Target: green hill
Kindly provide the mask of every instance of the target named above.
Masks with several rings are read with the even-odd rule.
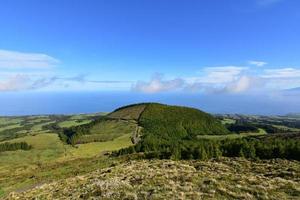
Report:
[[[107,141],[126,134],[131,134],[133,141],[135,144],[142,139],[145,142],[150,143],[154,142],[155,144],[178,141],[184,139],[194,139],[200,135],[223,135],[229,133],[227,129],[223,126],[219,120],[208,114],[199,110],[191,108],[165,105],[156,103],[142,103],[140,104],[135,104],[122,107],[107,115],[84,125],[76,126],[64,129],[63,134],[61,138],[71,144],[85,143],[99,141]]]
[[[223,135],[229,133],[227,129],[221,124],[221,122],[209,114],[201,111],[197,109],[185,107],[177,106],[173,106],[155,103],[142,103],[140,104],[135,104],[123,107],[120,108],[109,114],[108,117],[116,119],[134,119],[138,121],[139,126],[143,127],[143,133],[144,137],[150,137],[150,135],[159,139],[167,140],[172,139],[189,139],[196,138],[197,135]]]
[[[155,103],[144,103],[140,104],[136,104],[123,107],[116,110],[107,116],[110,117],[124,119],[124,116],[134,116],[140,128],[138,133],[133,136],[138,143],[136,145],[134,151],[159,151],[172,148],[172,146],[176,146],[183,141],[190,141],[197,140],[197,137],[203,135],[224,135],[229,134],[229,131],[223,126],[221,122],[209,114],[197,109],[178,106],[173,106]],[[138,139],[135,137],[141,137]],[[127,149],[126,151],[132,151]]]
[[[133,141],[137,141],[135,146],[131,146],[116,152],[117,155],[138,152],[144,152],[145,158],[180,159],[201,159],[214,158],[222,156],[234,157],[239,156],[250,158],[260,158],[265,159],[278,158],[283,158],[299,160],[299,140],[294,140],[289,137],[284,139],[279,135],[273,138],[263,136],[232,139],[228,137],[230,131],[223,126],[221,122],[209,114],[193,108],[166,105],[154,103],[148,103],[129,106],[116,110],[119,113],[130,113],[131,116],[137,116],[137,123],[141,130],[133,136],[140,138]],[[208,139],[212,136],[224,136],[224,139],[220,140]],[[144,107],[143,111],[136,112],[135,106]],[[209,137],[203,140],[202,136]],[[116,113],[112,113],[116,117]]]

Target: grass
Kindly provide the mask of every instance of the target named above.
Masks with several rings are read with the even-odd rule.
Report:
[[[64,121],[59,123],[59,125],[58,123],[59,127],[64,128],[68,128],[73,126],[77,126],[89,123],[90,122],[92,121],[90,120],[84,120],[80,121],[76,120],[67,120],[69,121]]]
[[[48,116],[30,116],[32,117],[28,117],[25,119],[29,121],[27,122],[34,124],[43,122],[48,121],[50,120]]]
[[[234,139],[244,137],[255,136],[264,135],[267,133],[262,129],[260,129],[260,132],[256,133],[244,133],[236,134],[220,135],[199,135],[198,134],[197,139],[222,139],[220,140],[225,139]]]
[[[67,178],[86,173],[109,166],[118,162],[119,162],[119,158],[110,158],[103,156],[99,157],[85,158],[70,160],[62,162],[55,162],[44,164],[39,166],[35,166],[25,167],[21,169],[15,170],[15,173],[7,173],[0,177],[0,189],[2,188],[0,197],[6,195],[12,191],[16,191],[20,192],[40,185],[44,183]]]
[[[63,144],[59,138],[57,134],[47,133],[42,134],[38,134],[34,136],[27,136],[7,141],[10,142],[26,142],[34,148],[28,151],[24,151],[20,150],[16,151],[4,152],[0,153],[1,158],[0,161],[0,165],[2,170],[6,170],[14,168],[18,168],[27,165],[39,165],[51,162],[62,161],[80,158],[86,157],[90,157],[98,155],[104,151],[111,151],[127,147],[132,145],[130,138],[131,134],[126,134],[111,141],[103,142],[96,142],[76,145],[76,147],[71,147],[73,146]]]
[[[57,134],[42,129],[44,125],[55,122],[54,120],[46,122],[37,117],[33,117],[26,120],[25,126],[30,123],[33,126],[28,130],[23,130],[24,134],[27,136],[3,141],[4,142],[26,142],[34,147],[28,151],[17,150],[19,151],[1,152],[0,155],[0,196],[6,194],[11,191],[20,190],[31,187],[42,182],[54,180],[64,177],[73,176],[74,174],[81,173],[96,169],[96,166],[101,166],[106,163],[106,160],[98,157],[104,151],[111,151],[127,147],[132,144],[130,138],[130,133],[123,126],[119,127],[118,131],[122,130],[127,132],[120,137],[115,133],[113,141],[101,142],[97,142],[77,145],[74,147],[62,143]],[[7,122],[11,123],[14,119],[13,118],[8,120],[1,118],[2,123]],[[74,125],[68,120],[62,123],[66,125]],[[104,128],[112,128],[112,125],[107,124]],[[20,125],[20,119],[14,121]],[[81,120],[84,120],[84,116],[80,116]],[[94,157],[97,157],[97,161],[95,161]],[[99,164],[101,159],[103,163]]]
[[[2,196],[6,193],[0,188],[0,199],[1,197]]]
[[[239,158],[221,158],[216,160],[200,161],[196,160],[184,161],[158,160],[137,160],[123,161],[100,160],[107,164],[99,165],[98,170],[93,171],[70,178],[60,180],[26,192],[17,194],[11,199],[31,199],[35,198],[40,199],[103,199],[174,199],[174,195],[179,199],[215,199],[219,200],[228,199],[298,199],[300,192],[299,188],[300,184],[297,176],[300,172],[300,163],[295,161],[278,160],[262,161],[250,161]],[[116,162],[107,168],[102,168],[109,163]],[[91,166],[96,166],[91,161]]]
[[[104,141],[108,141],[121,136],[125,134],[125,135],[132,134],[134,131],[137,125],[136,124],[134,121],[116,120],[105,120],[107,121],[103,121],[93,126],[90,130],[90,131],[91,136],[96,135],[97,135],[98,138],[103,140]],[[86,137],[90,136],[90,135],[85,135],[82,137]]]
[[[102,152],[118,150],[118,149],[125,148],[131,145],[132,145],[131,139],[130,138],[131,134],[125,134],[111,141],[103,142],[96,142],[76,145],[76,148],[68,148],[67,153],[67,159],[76,158],[92,157],[93,156],[100,155],[101,153]]]
[[[20,138],[8,139],[2,142],[20,142],[24,141],[33,146],[33,150],[25,151],[20,150],[11,152],[4,152],[0,153],[0,197],[7,194],[11,191],[22,191],[46,182],[61,180],[70,177],[81,175],[107,167],[118,164],[123,162],[125,158],[107,158],[102,152],[118,150],[132,145],[130,137],[137,124],[133,121],[116,120],[113,122],[108,120],[103,124],[98,124],[92,127],[91,133],[100,137],[107,141],[103,142],[95,142],[83,144],[79,144],[74,147],[63,144],[56,133],[53,133],[49,130],[43,130],[43,126],[52,123],[57,123],[63,127],[75,126],[83,123],[87,123],[94,117],[100,115],[100,113],[88,115],[77,115],[60,118],[45,116],[15,117],[0,117],[0,128],[6,128],[13,129],[16,127],[30,126],[25,130],[18,130],[16,135]],[[199,136],[201,138],[218,139],[243,137],[255,135],[265,135],[264,131],[261,128],[259,133],[249,133],[222,135],[218,136],[208,135]],[[163,170],[157,179],[147,178],[146,180],[152,183],[143,188],[146,192],[152,188],[153,184],[157,184],[165,175]],[[130,170],[123,171],[123,173],[131,173],[130,177],[135,180],[133,176],[137,169],[132,165]],[[139,169],[142,175],[148,173],[144,170],[150,169],[146,165],[142,165]],[[122,116],[133,118],[138,116],[130,116],[130,111],[122,112]],[[178,180],[183,177],[178,175],[178,171],[172,171],[177,177],[173,180]],[[290,190],[292,194],[296,191],[287,184],[286,191]],[[233,185],[232,188],[226,186],[226,180],[222,186],[227,190],[233,190]],[[236,169],[237,177],[242,169],[243,170],[242,166]],[[199,188],[203,185],[201,181],[197,179],[194,180],[199,183]],[[157,166],[152,170],[162,170],[162,168]],[[223,166],[224,163],[218,163],[218,166]],[[121,170],[122,164],[117,170]],[[188,163],[183,162],[184,166]],[[252,172],[255,176],[256,171]],[[135,163],[139,166],[141,163]],[[165,181],[160,183],[164,185]],[[250,190],[254,192],[255,188]],[[142,110],[141,106],[138,111]],[[231,177],[223,177],[226,179]],[[237,190],[232,192],[238,192],[238,188]],[[233,182],[227,182],[236,184]]]
[[[275,128],[284,129],[282,130],[294,132],[300,131],[300,129],[296,128],[293,128],[281,125],[273,125]]]
[[[22,127],[21,124],[11,124],[13,125],[4,126],[0,127],[0,135],[1,133],[1,132],[7,130],[17,128]]]
[[[49,122],[44,122],[36,124],[32,127],[30,131],[33,132],[39,132],[43,130],[43,126],[53,123],[53,121],[47,121]]]
[[[24,120],[20,118],[6,117],[0,117],[0,126],[3,125],[11,124],[15,124],[19,123],[23,121]]]
[[[6,152],[0,153],[0,185],[6,193],[13,190],[29,187],[37,182],[36,180],[32,180],[27,176],[40,176],[42,181],[43,180],[51,179],[63,176],[66,174],[72,174],[76,165],[72,166],[72,162],[80,162],[77,160],[91,158],[101,155],[101,152],[112,151],[132,145],[130,138],[130,134],[124,135],[112,141],[104,142],[99,142],[77,145],[73,147],[69,145],[63,145],[56,134],[46,133],[48,134],[40,134],[33,136],[26,136],[21,138],[10,140],[10,142],[17,142],[24,141],[33,146],[33,149],[26,151],[18,150],[20,151]],[[54,166],[60,169],[48,169],[47,166]],[[34,171],[41,168],[47,168],[40,171]],[[65,163],[69,163],[66,168]],[[84,166],[88,168],[91,166]]]
[[[96,113],[88,114],[83,114],[75,115],[71,116],[70,119],[75,120],[80,120],[85,119],[89,117],[93,117],[102,116],[108,114],[105,112],[100,112]]]
[[[0,164],[3,168],[5,166],[10,169],[12,165],[14,169],[15,168],[24,165],[34,165],[50,161],[59,157],[64,153],[64,146],[59,139],[57,134],[48,133],[46,134],[40,134],[32,136],[27,136],[7,141],[10,142],[26,142],[34,148],[28,151],[20,151],[4,152],[0,154],[1,158],[0,160]]]
[[[140,105],[135,105],[126,107],[124,108],[118,109],[112,113],[111,112],[108,116],[112,118],[125,119],[132,119],[137,120],[146,107],[146,104],[138,104]]]
[[[225,119],[221,120],[222,124],[225,124],[223,125],[228,124],[233,124],[237,121],[236,120],[228,118],[223,118]]]

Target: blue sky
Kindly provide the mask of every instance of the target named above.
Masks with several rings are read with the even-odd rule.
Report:
[[[2,0],[0,6],[0,92],[53,91],[130,91],[142,93],[151,93],[185,92],[207,94],[252,94],[261,95],[267,92],[274,95],[290,89],[300,87],[300,62],[299,58],[300,46],[300,2],[296,0],[200,0],[126,0],[50,0]]]

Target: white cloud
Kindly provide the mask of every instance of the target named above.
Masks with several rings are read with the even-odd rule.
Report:
[[[164,80],[163,79],[162,75],[159,74],[155,74],[149,82],[139,81],[137,83],[132,85],[132,90],[140,92],[149,93],[156,93],[161,92],[172,91],[177,90],[183,87],[185,83],[184,82],[182,79]]]
[[[15,74],[1,81],[0,82],[0,92],[11,91],[13,91],[30,90],[43,88],[50,85],[54,83],[57,79],[56,77],[43,77],[35,78],[31,75],[27,74]]]
[[[267,84],[268,87],[273,88],[276,90],[283,89],[288,89],[294,87],[299,87],[300,85],[300,69],[296,68],[281,68],[277,69],[268,69],[264,70],[260,77],[266,80]]]
[[[204,72],[208,74],[203,78],[199,80],[206,83],[224,83],[232,81],[236,79],[236,77],[240,75],[243,71],[247,69],[246,67],[229,66],[225,66],[223,67],[214,67],[206,68],[205,67]]]
[[[230,82],[236,79],[236,77],[248,69],[247,67],[231,66],[224,66],[220,67],[207,67],[205,68],[201,71],[200,72],[201,75],[197,77],[190,77],[185,79],[190,83],[196,82],[200,82],[204,84],[220,84],[228,82]]]
[[[247,67],[233,66],[224,66],[222,67],[210,67],[204,68],[201,72],[199,77],[187,78],[187,83],[186,88],[189,90],[196,92],[215,93],[226,92],[230,92],[230,90],[233,90],[233,83],[234,83],[239,80],[241,76],[246,73],[248,69]],[[227,86],[231,84],[230,88]],[[237,90],[239,89],[234,89]]]
[[[17,74],[5,80],[0,82],[0,91],[14,91],[26,89],[30,80],[26,75]]]
[[[254,92],[262,88],[265,84],[264,80],[256,77],[253,77],[244,75],[236,78],[235,80],[221,84],[205,84],[198,82],[193,83],[187,85],[187,89],[196,92],[202,92],[211,94],[212,93],[242,93],[250,91]]]
[[[264,78],[277,78],[281,79],[290,78],[300,78],[300,69],[292,68],[282,68],[278,69],[271,69],[265,70],[263,75],[261,76]]]
[[[240,76],[236,81],[229,83],[225,86],[224,91],[230,93],[240,93],[245,92],[249,90],[253,89],[259,84],[256,84],[260,81],[256,79],[248,76]]]
[[[45,73],[27,72],[22,73],[6,72],[0,72],[0,92],[13,91],[35,90],[44,89],[58,89],[56,90],[64,89],[67,87],[72,90],[81,89],[86,89],[84,90],[91,89],[88,87],[94,87],[96,90],[101,85],[111,89],[122,86],[124,83],[128,84],[127,89],[130,85],[131,81],[107,80],[91,80],[87,78],[85,74],[80,74],[72,76],[62,76],[52,73],[53,74]]]
[[[267,62],[259,61],[249,61],[250,66],[251,65],[254,65],[258,67],[262,67],[266,65],[267,64],[269,64]]]
[[[143,92],[149,93],[153,93],[167,91],[175,91],[182,90],[195,92],[214,93],[241,93],[246,92],[250,90],[253,91],[261,88],[265,85],[264,80],[260,77],[254,77],[250,75],[247,67],[229,66],[224,66],[222,67],[208,67],[203,69],[198,77],[189,77],[167,80],[163,80],[161,76],[154,76],[149,82],[139,81],[132,87],[133,90]]]
[[[154,75],[149,82],[139,81],[132,86],[132,90],[147,93],[155,93],[169,91],[174,91],[183,90],[198,92],[206,92],[213,93],[222,91],[223,92],[242,92],[250,87],[244,82],[246,82],[245,78],[240,79],[243,73],[247,69],[246,67],[228,66],[224,66],[222,67],[208,67],[203,69],[200,73],[201,75],[197,77],[192,77],[180,78],[168,80],[163,79],[162,75]]]
[[[0,68],[46,68],[57,65],[60,61],[48,55],[39,53],[27,53],[15,51],[1,50],[0,48]]]

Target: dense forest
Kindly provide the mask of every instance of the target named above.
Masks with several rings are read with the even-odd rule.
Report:
[[[140,117],[139,121],[139,125],[143,128],[143,132],[142,141],[148,145],[156,145],[168,143],[173,144],[180,140],[185,139],[191,139],[196,138],[197,135],[224,135],[230,133],[219,121],[210,115],[206,113],[196,109],[184,107],[174,106],[170,106],[159,104],[149,104]]]
[[[138,152],[144,152],[145,158],[176,159],[203,159],[216,158],[221,156],[230,157],[242,157],[254,159],[262,159],[283,158],[287,159],[300,160],[300,142],[299,138],[292,137],[281,137],[280,135],[277,137],[267,137],[263,138],[257,137],[251,137],[235,139],[214,140],[210,139],[176,141],[176,143],[164,143],[160,142],[159,145],[153,145],[154,140],[149,144],[144,141],[134,146],[114,152],[114,155],[128,154]]]
[[[125,113],[130,116],[137,116],[136,112],[140,112],[140,109],[134,109],[144,105],[145,107],[138,118],[137,124],[141,127],[143,127],[143,140],[150,143],[153,136],[156,141],[168,141],[171,143],[176,140],[187,138],[194,138],[198,135],[223,135],[231,133],[221,124],[221,122],[209,114],[196,109],[176,106],[170,106],[154,103],[135,104],[117,109],[112,113],[106,117],[101,117],[87,124],[82,125],[61,130],[59,134],[62,141],[73,145],[81,143],[99,141],[103,141],[95,135],[91,136],[91,128],[98,124],[105,122],[103,121],[116,120],[121,120]],[[120,119],[118,119],[118,112],[120,116]],[[86,136],[90,134],[90,138]],[[109,116],[115,116],[112,118]]]

